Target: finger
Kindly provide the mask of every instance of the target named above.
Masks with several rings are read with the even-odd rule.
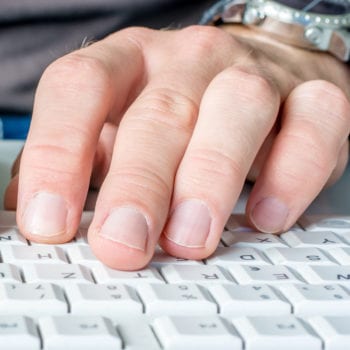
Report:
[[[261,231],[275,233],[287,230],[295,222],[324,186],[336,168],[340,152],[349,134],[350,122],[350,108],[349,103],[343,92],[333,84],[322,81],[311,81],[298,86],[290,95],[286,101],[283,116],[281,130],[274,144],[269,157],[254,187],[247,204],[247,213],[252,223]]]
[[[130,93],[137,85],[143,72],[142,54],[138,46],[129,40],[125,40],[125,30],[112,37],[66,56],[53,63],[45,72],[39,84],[36,96],[32,121],[27,141],[23,151],[20,170],[17,222],[21,230],[30,240],[54,243],[66,241],[72,238],[77,228],[88,188],[93,160],[100,132],[105,121],[112,109],[116,112],[122,110],[129,97]]]
[[[102,184],[104,179],[108,172],[112,157],[113,149],[117,132],[118,126],[111,123],[105,123],[102,129],[96,149],[95,155],[94,157],[93,168],[90,181],[90,188],[94,189],[98,189]]]
[[[19,177],[18,174],[15,174],[10,181],[6,188],[4,195],[4,208],[7,210],[16,210],[17,206],[18,185],[18,181]]]
[[[253,182],[255,182],[258,177],[269,154],[273,144],[274,140],[278,133],[279,128],[278,123],[277,121],[264,141],[257,154],[251,167],[247,176],[247,180]]]
[[[149,60],[150,72],[148,84],[126,113],[119,127],[110,170],[101,188],[96,207],[94,219],[89,230],[89,242],[96,256],[109,266],[120,269],[137,269],[147,264],[154,252],[155,247],[167,217],[172,194],[175,174],[196,123],[199,103],[205,89],[212,79],[226,64],[222,58],[214,55],[208,59],[204,54],[208,46],[208,41],[199,48],[200,32],[195,31],[196,39],[188,52],[175,57],[171,54],[164,58],[155,48],[156,56],[153,50],[149,51]],[[169,52],[179,52],[173,46]],[[177,42],[183,46],[183,40]],[[202,65],[198,64],[200,58]]]
[[[177,173],[171,209],[172,214],[164,230],[161,242],[163,248],[175,256],[197,259],[205,258],[215,250],[221,235],[224,225],[227,220],[243,186],[247,174],[259,149],[272,127],[277,116],[279,104],[279,94],[270,81],[261,73],[236,67],[232,67],[219,74],[212,82],[206,91],[201,103],[199,118],[189,145]]]
[[[349,141],[346,141],[341,148],[340,152],[339,153],[338,160],[337,164],[335,168],[328,179],[326,185],[327,187],[333,185],[341,176],[344,172],[348,163],[349,155]]]

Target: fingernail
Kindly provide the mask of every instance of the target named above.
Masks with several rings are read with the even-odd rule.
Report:
[[[128,247],[144,251],[146,250],[146,248],[149,231],[147,222],[144,216],[137,209],[126,207],[122,207],[113,210],[107,218],[101,228],[100,233],[101,236],[112,241],[120,243]]]
[[[211,218],[208,207],[200,200],[192,199],[194,200],[188,200],[178,205],[174,211],[168,223],[164,235],[170,240],[179,245],[191,248],[198,248],[205,247],[206,241],[210,230],[211,222]]]
[[[282,202],[276,198],[272,197],[267,197],[258,202],[255,206],[251,212],[250,217],[253,224],[261,231],[268,233],[275,233],[281,231],[284,227],[289,211],[288,207]]]
[[[23,222],[25,231],[33,235],[48,237],[60,235],[64,234],[66,230],[66,223],[68,211],[65,200],[59,195],[53,193],[43,192],[39,192],[29,201],[23,215]]]

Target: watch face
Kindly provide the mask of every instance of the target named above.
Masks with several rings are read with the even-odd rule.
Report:
[[[280,0],[276,2],[294,9],[306,12],[324,15],[344,15],[350,13],[350,0],[315,0],[311,1],[295,0]]]

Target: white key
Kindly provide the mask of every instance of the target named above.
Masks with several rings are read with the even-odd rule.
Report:
[[[163,279],[159,273],[156,269],[151,267],[147,268],[137,271],[121,271],[112,269],[107,267],[103,265],[92,267],[93,274],[97,283],[120,283],[132,286],[136,286],[142,283],[165,283]]]
[[[266,258],[259,250],[252,248],[242,248],[233,246],[231,247],[217,248],[214,254],[210,258],[206,260],[206,263],[210,265],[218,265],[223,267],[234,264],[246,264],[267,265],[271,264]]]
[[[319,335],[320,334],[324,341],[325,345],[325,350],[344,350],[349,349],[350,339],[350,317],[341,316],[337,317],[333,316],[327,317],[314,317],[307,320]]]
[[[288,247],[280,238],[275,235],[271,234],[266,234],[258,232],[233,232],[227,231],[223,233],[222,238],[223,242],[228,246],[243,247],[247,247],[262,250],[272,247]]]
[[[318,350],[322,350],[322,342],[317,336],[313,334],[294,316],[284,316],[264,317],[259,316],[255,317],[245,317],[233,319],[233,323],[245,341],[245,350],[293,350],[297,349]]]
[[[145,305],[146,314],[151,316],[174,315],[187,315],[191,316],[214,315],[217,313],[217,306],[208,293],[197,285],[188,283],[184,284],[152,284],[142,285],[137,288],[139,294]]]
[[[15,283],[22,282],[22,279],[19,271],[17,267],[11,264],[4,263],[0,263],[0,282],[6,282]]]
[[[17,226],[16,221],[16,213],[17,212],[13,211],[0,210],[0,227],[15,227]]]
[[[228,275],[226,276],[223,272],[218,266],[208,265],[199,266],[183,265],[169,265],[161,268],[162,274],[168,283],[188,283],[188,282],[206,285],[216,283],[232,283],[232,281]]]
[[[341,284],[347,287],[350,287],[350,266],[319,266],[306,265],[298,267],[298,271],[308,283],[315,284],[330,284],[334,283]]]
[[[77,244],[82,245],[88,246],[88,241],[87,236],[88,228],[83,227],[79,227],[77,233],[76,231],[75,240]]]
[[[12,263],[20,266],[24,264],[33,263],[42,263],[49,264],[68,263],[63,250],[55,246],[49,245],[45,245],[41,246],[8,246],[1,249],[2,258],[4,262],[8,263]]]
[[[348,245],[343,241],[334,233],[330,231],[314,231],[312,232],[308,231],[289,231],[281,235],[281,238],[289,245],[296,248],[303,247],[307,248],[308,247],[321,248],[325,250],[334,247],[345,247]]]
[[[319,315],[350,315],[350,294],[345,289],[340,286],[335,284],[331,285],[310,285],[306,284],[302,285],[293,284],[291,285],[280,285],[278,288],[283,294],[293,305],[293,313],[301,317],[307,317]]]
[[[339,248],[335,248],[327,250],[327,253],[333,257],[340,265],[350,265],[350,247],[348,248],[341,248],[337,247]]]
[[[43,283],[43,282],[54,283],[63,286],[72,283],[94,283],[90,273],[85,267],[80,265],[66,264],[27,264],[22,267],[24,275],[26,282]]]
[[[93,211],[86,211],[84,210],[82,214],[80,223],[79,227],[84,229],[88,229],[92,221],[94,213]]]
[[[225,226],[225,227],[228,231],[235,232],[256,232],[256,230],[250,226],[246,218],[245,214],[232,214],[229,218]]]
[[[72,245],[68,247],[66,251],[70,261],[73,264],[80,264],[88,267],[91,268],[102,264],[102,262],[96,258],[91,249],[88,245],[84,245],[76,244],[77,245]]]
[[[182,265],[180,264],[193,265],[203,265],[204,263],[200,260],[192,260],[171,256],[165,252],[159,249],[157,249],[151,261],[150,265],[159,268],[165,265],[173,264],[177,264]]]
[[[295,267],[306,264],[313,265],[329,266],[330,265],[337,265],[335,261],[329,259],[320,249],[314,248],[271,248],[264,251],[267,257],[276,265],[284,265],[288,266]]]
[[[21,284],[17,283],[13,284],[9,283],[0,283],[0,315],[23,315],[32,317],[36,317],[52,315],[63,315],[68,313],[68,307],[62,290],[57,286],[51,284],[45,283],[38,284],[32,283]]]
[[[303,281],[294,273],[288,267],[284,266],[280,266],[270,265],[266,266],[262,265],[236,265],[227,267],[227,268],[236,281],[240,284],[269,284],[292,283],[302,283]]]
[[[27,246],[28,244],[27,240],[21,235],[17,228],[13,227],[1,227],[0,225],[0,250],[3,246],[8,245],[18,245]]]
[[[27,317],[6,315],[0,315],[0,349],[7,350],[39,350],[41,349],[39,336],[33,320]]]
[[[161,350],[160,346],[155,336],[147,322],[144,322],[138,318],[137,319],[126,322],[123,318],[122,322],[117,324],[118,331],[122,338],[124,342],[124,350]]]
[[[116,314],[127,315],[137,315],[142,314],[143,306],[141,302],[134,291],[130,288],[121,284],[70,284],[65,287],[66,294],[70,304],[71,313],[78,315],[99,315],[107,317],[112,317]]]
[[[332,215],[303,215],[298,221],[305,230],[310,231],[330,231],[340,233],[350,232],[350,216]]]
[[[233,328],[227,323],[217,316],[205,317],[188,317],[174,316],[170,317],[164,316],[165,317],[156,318],[153,323],[154,330],[165,350],[199,350],[197,349],[206,350],[218,349],[223,350],[242,350],[242,342]]]
[[[98,344],[98,349],[109,350],[114,350],[121,349],[122,345],[122,342],[110,320],[108,319],[97,316],[59,316],[40,318],[39,323],[40,328],[43,339],[44,349],[47,350],[59,350],[66,349],[68,345],[69,350],[96,350]]]
[[[210,286],[208,288],[214,299],[218,302],[219,306],[220,314],[225,317],[249,316],[268,315],[274,316],[281,315],[287,315],[291,313],[291,305],[280,297],[270,286],[266,285],[216,285]]]

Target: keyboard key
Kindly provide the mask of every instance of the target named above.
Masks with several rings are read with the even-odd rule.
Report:
[[[88,229],[92,221],[94,213],[93,211],[84,211],[82,214],[80,223],[79,228]]]
[[[187,315],[191,316],[214,315],[218,312],[216,303],[204,289],[194,284],[185,283],[187,284],[149,284],[139,286],[137,290],[145,305],[146,314],[152,316],[172,315],[170,316],[180,315],[184,316]]]
[[[330,231],[340,233],[350,232],[350,216],[332,215],[303,215],[298,221],[303,228],[307,231]]]
[[[312,231],[314,232],[306,231],[289,231],[281,235],[281,237],[289,246],[297,248],[302,247],[306,247],[321,248],[326,250],[332,247],[347,247],[347,244],[343,241],[334,233],[330,231]]]
[[[1,227],[0,225],[0,251],[3,246],[8,245],[17,245],[26,246],[28,245],[28,241],[22,236],[17,228],[13,227]]]
[[[12,263],[17,265],[21,265],[31,263],[40,263],[51,264],[68,263],[63,250],[58,247],[50,245],[43,246],[8,246],[1,249],[2,258],[4,262],[8,263]]]
[[[136,286],[142,283],[165,283],[162,277],[156,269],[152,267],[143,269],[138,271],[124,271],[114,270],[108,267],[101,264],[92,268],[93,274],[97,283],[120,283],[125,284],[131,286]]]
[[[174,316],[170,317],[166,316],[160,318],[156,318],[153,323],[153,327],[164,349],[169,350],[178,350],[182,349],[191,350],[210,350],[214,349],[227,350],[242,350],[242,342],[241,340],[233,328],[227,323],[217,316],[199,317],[188,317]]]
[[[314,248],[270,248],[264,251],[264,252],[274,265],[284,265],[294,267],[307,264],[312,265],[319,265],[323,266],[333,265],[337,265],[337,263],[326,256],[320,249]]]
[[[185,264],[186,265],[204,265],[203,261],[199,260],[192,260],[181,258],[175,257],[168,254],[162,250],[161,249],[157,249],[151,261],[150,265],[157,268],[161,268],[163,266],[171,264],[181,265]]]
[[[161,272],[164,277],[168,283],[188,283],[188,282],[206,285],[216,283],[232,283],[232,280],[229,275],[224,273],[218,266],[208,265],[199,266],[185,265],[168,265],[161,268]]]
[[[217,248],[214,254],[210,258],[206,260],[206,263],[210,265],[218,265],[223,267],[234,264],[246,264],[265,265],[269,265],[271,264],[266,258],[259,250],[252,248],[242,248],[234,246],[229,248],[225,247],[221,248]]]
[[[122,341],[118,335],[110,320],[108,319],[96,316],[59,316],[40,318],[39,323],[40,328],[43,339],[44,349],[47,350],[59,350],[66,349],[68,344],[70,350],[95,350],[98,344],[98,349],[109,350],[117,350],[122,348]]]
[[[41,350],[40,339],[35,325],[32,319],[22,316],[0,315],[0,349],[7,350]]]
[[[335,248],[327,250],[327,253],[331,256],[341,265],[345,265],[349,266],[350,264],[350,247],[348,248]]]
[[[269,284],[292,283],[304,283],[301,279],[287,267],[283,266],[271,265],[267,266],[261,265],[236,265],[227,267],[227,268],[238,284]]]
[[[308,285],[295,284],[291,285],[280,285],[278,288],[283,294],[293,305],[293,313],[298,316],[307,317],[319,315],[350,315],[350,294],[345,289],[340,286],[335,284],[331,285]]]
[[[222,236],[222,241],[228,246],[243,247],[247,247],[262,250],[273,247],[286,247],[287,245],[277,236],[272,234],[268,234],[257,232],[235,232],[225,231]]]
[[[134,291],[130,288],[121,284],[81,284],[70,284],[65,287],[66,294],[70,304],[71,313],[77,315],[99,315],[107,317],[112,317],[116,314],[127,315],[140,315],[143,311],[143,306],[141,302]]]
[[[334,283],[341,284],[347,287],[350,287],[350,266],[319,266],[306,265],[298,267],[298,271],[308,283],[315,284],[330,284]]]
[[[15,283],[22,282],[22,280],[19,269],[15,266],[11,264],[4,263],[0,263],[0,282],[4,282]]]
[[[256,232],[256,230],[250,226],[246,218],[245,214],[232,214],[229,218],[225,226],[226,230],[233,232]]]
[[[102,262],[96,258],[91,249],[88,245],[70,245],[72,246],[68,247],[66,251],[70,261],[73,264],[80,264],[92,268],[102,264]]]
[[[228,318],[240,316],[277,315],[286,315],[291,313],[291,305],[280,297],[270,286],[266,285],[214,285],[207,288],[219,305],[220,314],[223,316]]]
[[[0,283],[0,315],[23,315],[32,317],[36,317],[52,315],[63,315],[68,313],[68,306],[62,290],[58,286],[46,283],[39,284],[31,283],[22,284],[18,283],[14,284],[6,283]]]
[[[350,317],[341,316],[337,317],[329,316],[327,317],[313,317],[308,320],[311,325],[319,335],[321,335],[324,341],[325,345],[325,350],[345,350],[349,348],[350,340]]]
[[[88,271],[86,267],[80,265],[66,264],[28,264],[23,266],[23,270],[24,276],[26,282],[42,283],[45,282],[50,283],[54,283],[62,286],[73,283],[92,283],[94,282],[89,271]]]
[[[293,350],[297,349],[318,350],[322,350],[322,340],[309,331],[299,319],[293,316],[282,316],[266,317],[258,316],[256,317],[245,317],[233,319],[233,324],[244,339],[245,341],[245,350]]]
[[[156,338],[148,323],[141,318],[135,318],[137,319],[126,322],[123,318],[122,322],[117,324],[117,328],[123,340],[125,350],[161,350],[159,343]]]

